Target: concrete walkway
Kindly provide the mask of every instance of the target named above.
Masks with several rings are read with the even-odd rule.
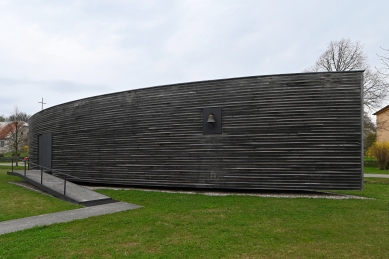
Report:
[[[369,178],[389,178],[389,175],[387,174],[364,174],[364,177]]]
[[[50,225],[56,223],[70,222],[74,220],[109,214],[129,210],[140,208],[141,206],[136,205],[123,202],[116,202],[114,203],[106,204],[66,211],[24,218],[1,222],[0,223],[0,235],[27,229],[39,226]]]
[[[20,177],[29,183],[51,194],[56,197],[66,201],[79,204],[87,207],[78,209],[30,217],[0,222],[0,235],[31,228],[38,226],[50,225],[56,223],[68,222],[74,220],[114,213],[129,210],[140,208],[141,206],[136,205],[123,202],[118,202],[109,197],[93,191],[82,186],[66,181],[66,191],[64,195],[65,180],[47,173],[43,173],[39,170],[27,170],[26,172],[22,171],[7,172],[8,174]]]
[[[0,167],[3,166],[12,167],[12,163],[0,163]],[[24,162],[19,161],[19,165],[17,166],[24,166]],[[13,166],[16,166],[16,163],[14,163]]]

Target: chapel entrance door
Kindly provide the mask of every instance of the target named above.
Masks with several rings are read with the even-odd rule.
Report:
[[[38,163],[39,165],[49,169],[53,168],[52,167],[52,133],[45,133],[38,136]]]

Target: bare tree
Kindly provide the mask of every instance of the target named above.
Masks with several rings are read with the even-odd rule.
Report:
[[[366,112],[364,112],[363,117],[364,126],[363,129],[364,149],[364,151],[365,153],[376,140],[377,139],[376,128],[375,124],[374,124],[369,116]]]
[[[383,75],[389,76],[389,57],[387,56],[381,55],[377,55],[379,56],[383,67],[381,68],[380,73],[385,74]],[[385,49],[381,47],[381,49],[387,52],[388,52],[387,55],[389,55],[389,50],[389,49]]]
[[[331,41],[327,49],[319,58],[316,62],[315,65],[307,69],[306,71],[314,72],[323,71],[339,71],[362,70],[367,67],[367,58],[363,51],[363,46],[358,42],[354,43],[349,39],[344,39],[344,38],[339,41]]]
[[[374,123],[372,121],[367,112],[364,112],[363,116],[364,128],[364,135],[366,136],[371,133],[375,133],[376,131],[376,127]]]
[[[30,117],[31,116],[27,114],[20,111],[19,111],[18,107],[15,107],[13,112],[10,116],[6,118],[7,123],[8,122],[6,126],[9,133],[8,142],[8,146],[13,154],[17,157],[19,150],[21,150],[28,140],[28,136],[27,125],[26,125]],[[18,166],[18,162],[16,158],[16,166]]]
[[[363,89],[364,105],[370,110],[377,110],[381,106],[381,102],[387,97],[388,93],[388,84],[385,80],[385,76],[377,72],[373,72],[370,67],[366,67],[364,74],[364,85]]]
[[[332,71],[342,71],[361,70],[365,70],[364,75],[364,85],[363,94],[365,107],[371,110],[377,109],[381,104],[382,100],[384,100],[388,93],[388,85],[385,80],[385,76],[380,73],[372,71],[372,70],[367,63],[367,57],[363,51],[363,46],[358,42],[353,43],[350,39],[342,39],[339,41],[331,41],[327,49],[319,58],[316,62],[315,65],[305,70],[307,72]]]

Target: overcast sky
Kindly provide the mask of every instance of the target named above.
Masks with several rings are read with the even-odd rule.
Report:
[[[377,54],[384,54],[380,47],[389,48],[389,0],[360,1],[356,0],[278,0],[159,0],[116,1],[100,0],[83,1],[61,0],[0,0],[0,114],[9,115],[15,106],[31,115],[41,110],[41,97],[46,103],[45,108],[85,97],[146,87],[176,83],[247,76],[290,73],[297,73],[314,64],[316,60],[327,47],[330,41],[345,38],[361,42],[372,66],[381,66]]]

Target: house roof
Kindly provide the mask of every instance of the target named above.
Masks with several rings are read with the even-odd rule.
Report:
[[[6,125],[0,125],[0,139],[5,139],[7,136],[9,132],[7,128],[7,127],[4,126]]]
[[[373,114],[373,115],[377,115],[386,111],[389,110],[389,105],[386,106]]]
[[[14,130],[15,130],[15,124],[14,124],[10,122],[0,122],[0,139],[6,139],[10,133]],[[27,123],[23,123],[19,125],[22,126],[28,126],[28,124]]]

